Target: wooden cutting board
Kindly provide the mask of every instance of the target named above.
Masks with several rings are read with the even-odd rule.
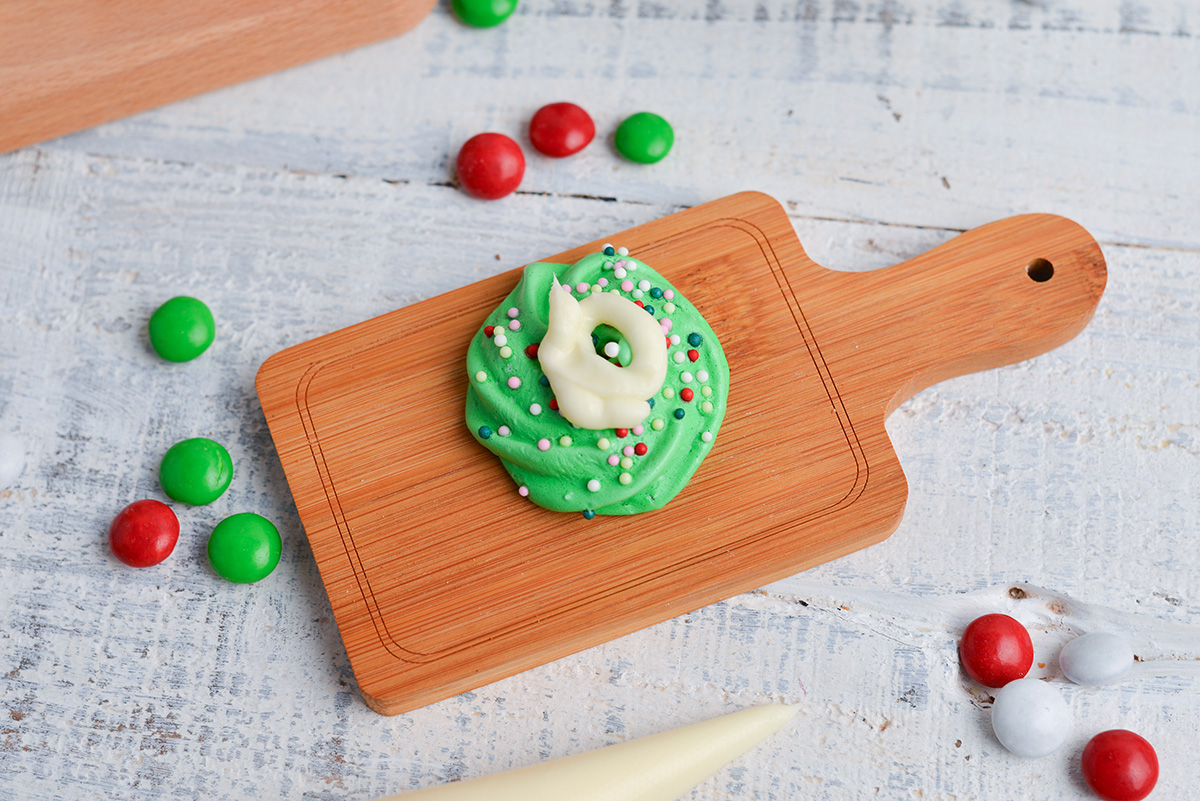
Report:
[[[262,365],[257,390],[361,689],[373,710],[392,715],[445,698],[792,574],[878,542],[896,529],[904,509],[908,487],[883,425],[887,415],[915,392],[942,379],[1033,357],[1069,340],[1087,324],[1103,291],[1107,274],[1100,247],[1079,225],[1052,215],[1025,215],[990,223],[895,267],[861,273],[829,272],[807,258],[783,209],[766,195],[750,193],[731,196],[552,256],[547,261],[569,264],[612,241],[661,272],[699,308],[722,340],[731,372],[727,414],[715,446],[686,489],[662,510],[634,516],[595,517],[547,512],[521,498],[498,460],[473,440],[464,423],[467,343],[519,279],[519,270],[506,273],[285,350]]]
[[[437,0],[122,0],[47,0],[43,2],[0,2],[0,153],[2,153],[192,96],[401,34],[421,21]]]

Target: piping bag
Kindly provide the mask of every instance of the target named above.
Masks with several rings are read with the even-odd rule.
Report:
[[[566,801],[675,801],[720,768],[753,747],[787,723],[798,712],[798,706],[773,704],[748,708],[726,716],[595,750],[485,777],[382,798],[376,801]]]

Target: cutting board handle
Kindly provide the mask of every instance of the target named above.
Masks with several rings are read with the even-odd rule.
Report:
[[[842,341],[846,347],[857,347],[857,341],[883,343],[888,352],[876,376],[858,375],[859,388],[886,416],[909,397],[940,380],[1030,359],[1065,343],[1081,331],[1093,315],[1106,283],[1106,264],[1098,244],[1080,225],[1056,215],[1030,214],[1003,219],[969,231],[932,250],[893,267],[853,275],[844,285],[854,296],[841,321],[852,341]]]

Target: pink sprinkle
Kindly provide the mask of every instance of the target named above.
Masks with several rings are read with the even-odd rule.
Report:
[[[540,451],[548,451],[551,446],[550,440],[545,438],[538,440],[537,445]]]
[[[521,325],[519,321],[514,319],[509,324],[509,330],[516,331],[520,329]]]
[[[663,298],[669,301],[674,298],[674,294],[673,290],[668,289],[663,292]]]
[[[608,457],[608,463],[613,466],[619,465],[620,458],[617,454],[613,454]]]
[[[625,267],[627,262],[623,258],[614,263],[613,268],[621,268]]]
[[[599,278],[597,283],[601,286],[605,288],[608,284],[608,282],[607,278],[603,277]]]
[[[631,429],[632,433],[636,436],[641,436],[644,432],[644,427],[640,424]]]
[[[561,284],[560,286],[562,290],[568,294],[572,293],[572,289],[569,285],[565,284]]]
[[[518,389],[521,385],[521,381],[519,377],[513,376],[508,379],[508,384],[509,388],[514,389]]]
[[[633,282],[629,280],[626,280],[621,283],[620,287],[622,291],[626,292],[630,292],[634,287]]]
[[[527,486],[522,485],[518,489],[519,496],[526,497],[529,495],[529,490]]]
[[[577,284],[576,289],[577,292],[582,294],[587,292],[590,288],[589,284],[581,282]]]
[[[512,307],[506,312],[510,318],[515,318],[519,316],[519,309],[516,307]]]
[[[668,332],[672,329],[673,325],[672,321],[668,318],[661,319],[661,325],[664,331],[664,332]]]
[[[623,454],[628,457],[632,457],[634,454],[634,446],[625,446],[623,449]]]

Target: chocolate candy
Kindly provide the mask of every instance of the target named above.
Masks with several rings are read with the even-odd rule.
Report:
[[[165,493],[174,500],[193,505],[205,505],[219,498],[230,485],[233,470],[231,458],[227,450],[217,442],[206,438],[195,438],[182,441],[171,447],[162,459],[159,472],[160,483]]]
[[[226,518],[215,527],[208,542],[207,553],[213,569],[224,578],[233,583],[254,583],[268,576],[278,564],[281,554],[281,539],[277,528],[265,518],[254,513],[239,513]]]
[[[173,362],[187,362],[199,356],[211,345],[215,336],[215,324],[211,312],[203,302],[189,296],[181,296],[170,299],[160,306],[152,315],[149,322],[149,337],[152,347],[163,359]]]
[[[615,147],[624,157],[635,162],[648,164],[660,161],[667,155],[673,146],[674,138],[673,130],[669,123],[659,115],[648,112],[639,112],[625,119],[619,126],[615,135]]]

